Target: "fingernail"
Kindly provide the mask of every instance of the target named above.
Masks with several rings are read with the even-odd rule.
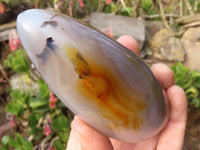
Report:
[[[81,136],[77,131],[73,130],[72,129],[70,136],[67,146],[67,150],[86,150],[84,143]]]
[[[75,136],[77,140],[77,142],[79,142],[81,149],[81,150],[85,150],[86,148],[85,143],[83,138],[79,132],[75,130],[73,130]]]
[[[71,125],[72,130],[71,133],[77,142],[78,144],[79,142],[79,146],[81,149],[80,150],[85,150],[86,148],[83,136],[81,134],[81,129],[82,129],[80,121],[79,121],[77,116],[75,116],[75,118]],[[76,148],[76,150],[79,150],[79,149]]]
[[[76,114],[74,118],[75,119],[79,118]]]

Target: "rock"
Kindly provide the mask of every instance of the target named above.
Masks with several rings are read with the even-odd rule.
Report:
[[[150,47],[149,44],[153,36],[159,31],[164,28],[164,26],[163,22],[159,21],[145,21],[145,42],[144,46],[145,45],[141,52],[141,56],[143,59],[146,55],[151,56],[152,56],[153,52],[152,51],[149,47]]]
[[[9,39],[9,34],[11,30],[16,28],[16,22],[15,21],[13,22],[1,25],[0,26],[0,32],[1,40],[5,40],[4,41]]]
[[[123,35],[129,35],[133,37],[138,41],[140,48],[142,48],[145,38],[145,25],[144,20],[140,19],[115,15],[106,14],[100,13],[92,13],[90,19],[90,24],[98,29],[102,31],[102,29],[107,29],[111,27],[112,28],[113,36],[114,34],[113,38],[116,39],[120,36]]]
[[[185,59],[185,52],[179,39],[175,37],[166,29],[162,29],[154,35],[150,42],[150,48],[153,52],[153,57],[157,59],[172,61],[184,61]]]
[[[186,52],[186,60],[185,65],[189,67],[194,70],[196,70],[200,72],[200,66],[199,68],[200,60],[200,27],[197,27],[193,28],[189,28],[184,34],[181,40],[183,47]]]
[[[152,37],[159,31],[164,28],[164,25],[162,21],[145,21],[145,42],[149,43],[147,42],[151,41]]]

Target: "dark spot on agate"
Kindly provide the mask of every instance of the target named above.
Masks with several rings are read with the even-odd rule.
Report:
[[[53,27],[56,28],[58,24],[56,21],[47,21],[43,22],[44,23],[40,26],[43,27],[48,26],[48,25]]]
[[[47,49],[52,50],[54,51],[57,47],[54,43],[53,45],[54,39],[53,41],[52,37],[49,37],[48,39],[47,37],[46,44],[45,48],[49,48]]]
[[[77,60],[78,59],[82,61],[88,66],[88,64],[85,60],[80,53],[76,53]]]
[[[46,44],[44,49],[42,53],[38,54],[36,54],[36,58],[37,57],[42,60],[42,63],[45,64],[46,63],[48,59],[48,55],[51,51],[55,51],[57,48],[58,47],[54,44],[53,43],[54,41],[52,37],[50,37],[46,39]]]
[[[60,14],[56,14],[54,15],[49,19],[51,20],[55,17],[59,15]]]

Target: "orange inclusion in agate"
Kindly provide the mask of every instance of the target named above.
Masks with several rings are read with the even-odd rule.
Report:
[[[122,88],[114,75],[105,67],[98,65],[82,56],[75,48],[67,48],[66,53],[70,59],[79,77],[77,84],[77,90],[84,96],[89,100],[95,103],[100,109],[100,114],[107,119],[112,121],[113,125],[112,126],[110,122],[108,125],[109,128],[113,128],[117,129],[121,126],[128,128],[131,128],[135,130],[140,130],[143,125],[143,118],[140,117],[139,114],[141,112],[145,109],[146,106],[144,102],[136,100],[137,96],[132,97]]]

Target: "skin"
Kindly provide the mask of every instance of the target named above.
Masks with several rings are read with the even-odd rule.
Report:
[[[154,64],[151,68],[152,72],[160,83],[168,98],[169,108],[170,112],[169,113],[169,120],[167,124],[161,132],[157,135],[145,141],[137,143],[128,143],[109,138],[94,129],[85,123],[77,117],[75,117],[71,125],[71,130],[70,137],[68,143],[67,150],[181,150],[183,145],[186,125],[187,115],[187,103],[186,96],[183,90],[179,86],[175,85],[173,72],[167,65],[160,63]],[[134,39],[129,36],[121,36],[117,41],[134,52],[140,56],[140,52],[138,43]]]

